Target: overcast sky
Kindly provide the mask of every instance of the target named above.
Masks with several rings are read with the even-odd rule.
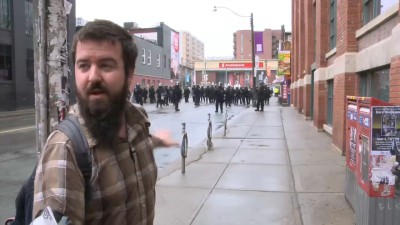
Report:
[[[233,57],[233,33],[238,30],[250,30],[250,19],[245,17],[238,17],[228,10],[224,9],[218,9],[217,12],[213,12],[214,5],[226,7],[243,16],[249,16],[253,12],[255,31],[261,31],[267,28],[276,29],[280,29],[281,25],[285,25],[286,31],[291,31],[291,0],[144,0],[140,1],[126,0],[76,0],[76,16],[81,17],[86,20],[103,19],[111,20],[121,25],[125,22],[136,22],[143,28],[156,26],[159,22],[163,22],[174,30],[181,31],[187,31],[204,43],[206,57]]]

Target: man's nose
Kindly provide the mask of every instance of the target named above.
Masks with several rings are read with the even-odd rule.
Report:
[[[89,81],[92,82],[96,82],[102,79],[101,71],[96,65],[92,65],[94,66],[91,66],[89,73]]]

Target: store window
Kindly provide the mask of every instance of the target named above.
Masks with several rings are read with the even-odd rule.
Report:
[[[157,67],[160,67],[161,64],[160,59],[160,54],[158,54],[157,57]]]
[[[374,97],[384,101],[389,102],[389,80],[390,68],[386,67],[387,68],[383,68],[376,70],[370,71],[363,73],[359,76],[360,82],[359,90],[360,96],[369,97]]]
[[[28,35],[33,35],[33,4],[31,0],[26,0],[25,3],[25,33]]]
[[[142,64],[146,64],[146,51],[143,47],[142,50]]]
[[[333,96],[334,80],[332,79],[327,81],[327,117],[326,124],[330,126],[332,126],[333,122]]]
[[[0,29],[11,29],[11,1],[9,0],[0,0]]]
[[[364,25],[368,23],[375,18],[381,14],[385,13],[386,11],[392,7],[397,4],[398,5],[399,4],[399,0],[363,0],[363,21]]]
[[[336,9],[337,7],[336,0],[330,0],[330,38],[329,43],[330,49],[332,49],[336,47],[336,36],[337,26]]]
[[[147,64],[150,65],[151,65],[151,52],[149,49],[148,51]]]
[[[34,51],[31,49],[27,49],[26,54],[26,72],[28,80],[32,82],[34,81]]]
[[[11,81],[13,80],[12,73],[12,47],[9,45],[0,45],[0,82],[3,81]]]

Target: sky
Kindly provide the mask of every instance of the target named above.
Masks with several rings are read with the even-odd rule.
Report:
[[[262,31],[265,29],[280,29],[281,25],[285,25],[285,31],[291,31],[291,0],[144,0],[140,1],[126,0],[76,0],[76,17],[80,17],[89,21],[96,19],[105,19],[110,20],[122,26],[124,22],[136,22],[141,28],[154,27],[163,22],[168,26],[177,31],[185,31],[190,33],[204,43],[205,53],[205,58],[220,57],[233,57],[233,33],[239,30],[250,30],[250,14],[253,13],[255,31]],[[221,7],[226,7],[238,14],[246,17],[241,17],[237,16],[230,11],[224,8],[220,8],[213,12],[214,6]]]

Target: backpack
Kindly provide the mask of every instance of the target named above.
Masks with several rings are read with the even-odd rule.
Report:
[[[85,201],[87,204],[90,200],[90,181],[92,169],[92,166],[90,157],[89,146],[78,119],[75,115],[68,115],[65,120],[60,123],[56,125],[55,130],[58,130],[64,133],[68,137],[72,144],[74,152],[75,157],[79,168],[84,178],[85,184]],[[32,221],[33,204],[34,188],[34,182],[36,171],[37,164],[29,178],[26,180],[21,188],[15,201],[16,209],[16,214],[14,219],[10,219],[6,220],[5,224],[18,225],[29,225]]]

